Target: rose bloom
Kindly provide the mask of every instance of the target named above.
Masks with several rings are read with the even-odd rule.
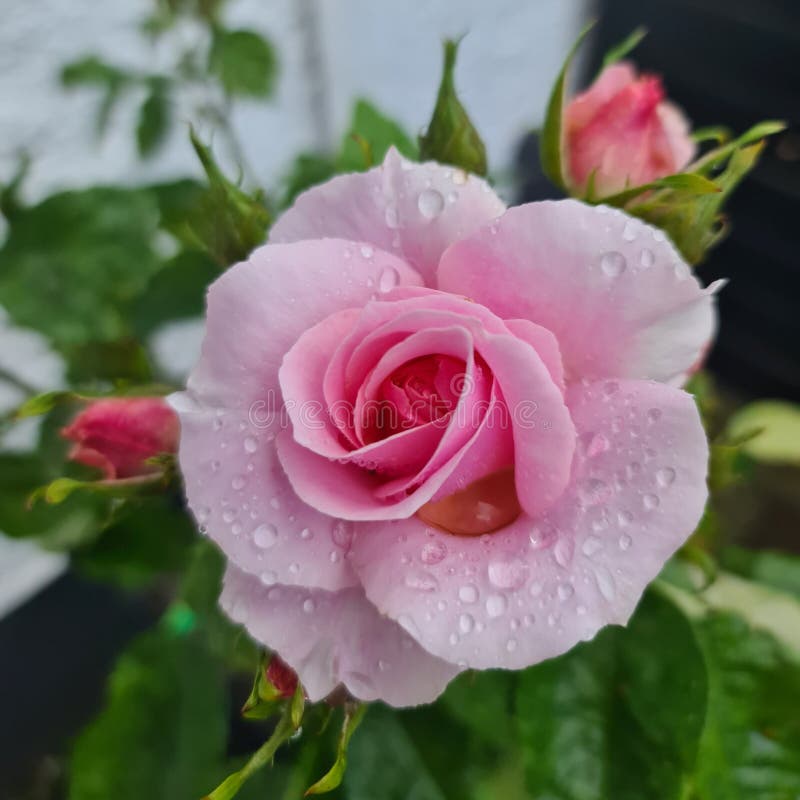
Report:
[[[108,398],[90,402],[60,434],[74,443],[68,454],[69,459],[102,471],[106,479],[123,479],[152,473],[160,468],[145,463],[148,459],[161,453],[176,452],[178,443],[179,423],[176,414],[163,399],[150,397]]]
[[[697,148],[690,135],[689,123],[679,108],[667,100],[660,79],[651,75],[638,76],[630,63],[622,62],[605,68],[589,89],[575,97],[565,108],[562,126],[564,138],[564,155],[570,187],[583,193],[593,172],[595,196],[607,196],[681,171],[694,157]]]
[[[305,193],[274,225],[269,243],[222,275],[209,289],[205,343],[185,393],[172,397],[183,423],[179,455],[189,503],[199,523],[229,558],[221,602],[229,614],[297,671],[312,702],[342,685],[357,698],[402,706],[432,701],[463,668],[522,668],[562,653],[608,624],[626,622],[649,581],[695,528],[706,502],[707,443],[695,403],[679,386],[712,338],[715,323],[713,290],[703,290],[663,233],[616,210],[565,200],[506,208],[483,180],[435,163],[410,163],[391,150],[380,168],[338,177]]]

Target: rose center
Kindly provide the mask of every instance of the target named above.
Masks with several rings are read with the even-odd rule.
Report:
[[[414,359],[400,366],[380,384],[373,401],[366,405],[364,411],[364,422],[365,440],[372,442],[379,441],[397,433],[447,418],[455,407],[464,384],[465,364],[462,360],[442,355],[430,355]]]

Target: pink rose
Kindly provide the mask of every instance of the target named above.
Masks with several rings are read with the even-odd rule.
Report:
[[[707,444],[693,399],[677,387],[712,337],[715,321],[712,291],[703,290],[663,233],[621,212],[570,200],[529,204],[507,210],[483,180],[434,163],[413,164],[391,150],[382,166],[362,174],[341,176],[305,193],[274,226],[269,243],[226,272],[209,290],[204,350],[184,393],[173,397],[183,425],[179,455],[190,505],[198,521],[229,557],[222,602],[228,613],[296,670],[313,702],[342,684],[356,697],[400,706],[432,701],[463,668],[521,668],[562,653],[608,624],[626,622],[646,586],[696,526],[705,505]]]
[[[106,479],[120,479],[151,473],[159,468],[144,463],[148,459],[161,453],[176,452],[180,426],[176,414],[161,398],[138,397],[134,398],[109,398],[91,402],[61,432],[62,436],[75,443],[67,456],[72,460],[102,470]]]
[[[664,89],[659,78],[651,75],[637,76],[632,64],[621,62],[605,68],[589,89],[575,97],[567,106],[564,113],[563,128],[566,171],[571,187],[582,192],[586,190],[590,175],[595,172],[594,187],[596,196],[604,197],[681,171],[693,158],[697,147],[690,136],[689,123],[679,108],[665,99]]]

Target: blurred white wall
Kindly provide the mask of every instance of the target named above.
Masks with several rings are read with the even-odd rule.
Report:
[[[401,3],[384,0],[230,0],[226,18],[230,23],[262,30],[279,48],[281,75],[277,96],[269,103],[239,102],[233,120],[255,172],[268,186],[280,176],[293,155],[304,148],[334,145],[344,129],[353,97],[362,95],[372,99],[416,133],[425,125],[432,108],[441,66],[440,39],[465,34],[456,75],[461,96],[486,141],[494,173],[507,168],[520,135],[540,121],[551,83],[582,22],[586,0],[435,0]],[[146,43],[136,28],[151,6],[150,0],[35,0],[3,0],[0,30],[0,180],[12,172],[18,150],[25,146],[35,158],[26,192],[35,198],[58,188],[101,181],[133,182],[197,172],[183,126],[178,126],[166,147],[155,158],[141,163],[136,156],[132,133],[136,110],[135,98],[119,107],[104,141],[93,139],[93,122],[97,99],[91,91],[64,92],[57,82],[61,64],[92,51],[111,61],[141,67],[163,64],[166,53]],[[188,119],[184,108],[177,109],[178,118]]]

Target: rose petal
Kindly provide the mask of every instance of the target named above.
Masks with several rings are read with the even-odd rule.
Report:
[[[556,507],[536,521],[524,516],[507,528],[479,538],[453,536],[430,528],[416,518],[391,522],[357,524],[349,556],[369,598],[381,612],[398,621],[427,651],[452,662],[479,668],[521,668],[565,652],[582,639],[592,638],[605,624],[626,622],[645,588],[694,529],[701,516],[707,496],[705,481],[708,447],[696,407],[687,393],[656,383],[622,380],[571,387],[567,400],[583,443],[573,465],[574,480]]]
[[[438,275],[439,288],[471,297],[505,319],[522,317],[551,330],[559,343],[567,379],[614,377],[649,378],[666,382],[682,377],[705,351],[714,333],[716,316],[712,297],[704,290],[662,232],[617,210],[566,200],[528,204],[510,209],[496,223],[453,245],[443,256]]]
[[[382,165],[366,172],[339,176],[300,195],[292,207],[275,222],[270,233],[270,242],[287,242],[334,237],[363,241],[398,255],[417,269],[429,285],[433,285],[436,268],[443,251],[451,244],[503,212],[506,207],[484,180],[456,169],[431,162],[419,164],[407,160],[391,147]]]
[[[381,700],[398,707],[432,702],[459,671],[456,667],[428,654],[395,623],[379,615],[359,588],[334,593],[283,586],[265,587],[256,580],[233,567],[228,567],[220,603],[234,621],[243,624],[254,638],[272,649],[297,672],[311,702],[320,701],[341,684],[354,696],[363,701]]]
[[[273,404],[280,406],[278,371],[283,358],[302,333],[338,310],[363,307],[375,293],[382,276],[390,275],[393,285],[418,285],[422,280],[413,269],[392,255],[371,248],[364,250],[357,243],[332,239],[267,246],[255,250],[248,260],[232,267],[213,283],[208,291],[206,328],[201,357],[188,382],[189,390],[207,405],[230,408],[244,408],[256,401],[270,399]]]
[[[259,427],[257,418],[249,419],[235,412],[207,409],[187,403],[187,397],[172,397],[181,419],[182,432],[179,459],[189,505],[198,523],[217,544],[234,564],[269,584],[277,582],[333,590],[355,585],[357,581],[345,557],[351,532],[350,523],[330,518],[302,502],[293,491],[277,458],[274,441],[276,427]]]

